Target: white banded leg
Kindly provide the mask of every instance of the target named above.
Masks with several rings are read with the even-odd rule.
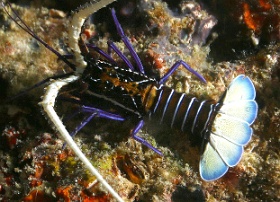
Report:
[[[64,86],[79,79],[79,76],[75,75],[74,75],[69,76],[69,77],[52,81],[52,83],[46,87],[46,91],[44,96],[42,102],[39,103],[43,108],[48,117],[52,122],[69,147],[71,148],[78,157],[85,165],[89,170],[97,179],[112,195],[117,201],[122,202],[123,202],[123,200],[118,194],[107,182],[98,171],[90,162],[77,145],[72,138],[68,132],[60,119],[54,109],[55,100],[60,89]]]

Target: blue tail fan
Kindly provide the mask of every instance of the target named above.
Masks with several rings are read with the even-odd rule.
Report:
[[[215,180],[223,176],[227,172],[228,168],[237,165],[241,158],[244,150],[243,147],[250,141],[253,131],[250,126],[256,118],[258,110],[258,106],[255,100],[256,92],[252,81],[247,77],[243,75],[238,75],[231,83],[225,93],[222,100],[216,105],[222,105],[218,111],[214,119],[207,142],[200,160],[200,176],[206,181],[210,181]]]

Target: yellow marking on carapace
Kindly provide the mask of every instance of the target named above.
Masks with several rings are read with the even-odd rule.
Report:
[[[139,88],[138,90],[138,86],[137,82],[127,82],[121,81],[117,78],[110,77],[107,73],[105,73],[101,75],[101,79],[104,81],[108,81],[112,83],[115,87],[121,87],[125,89],[131,96],[136,95],[140,93],[141,95]]]
[[[145,108],[146,113],[147,112],[151,110],[150,109],[152,106],[154,102],[155,98],[157,94],[157,90],[156,86],[152,85],[149,85],[147,89],[146,87],[145,97],[144,95],[142,100]]]
[[[154,100],[157,94],[156,91],[157,89],[155,85],[154,84],[150,84],[146,86],[147,87],[141,89],[138,87],[138,83],[137,81],[135,82],[132,81],[128,82],[121,81],[117,78],[112,77],[106,72],[107,73],[103,73],[100,78],[104,81],[108,81],[112,83],[115,87],[121,87],[126,91],[128,92],[130,96],[140,95],[141,97],[142,102],[146,112],[148,112],[152,106],[154,102]],[[112,71],[111,69],[107,69],[107,71]]]

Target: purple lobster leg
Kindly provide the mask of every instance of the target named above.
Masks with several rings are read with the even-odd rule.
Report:
[[[87,47],[94,50],[95,51],[101,55],[105,58],[110,62],[115,65],[117,65],[116,61],[107,53],[93,44],[86,44]]]
[[[8,2],[5,4],[4,2],[1,2],[2,7],[9,17],[20,27],[26,32],[40,43],[43,45],[52,52],[60,59],[66,63],[71,69],[75,71],[76,69],[76,68],[75,64],[72,63],[67,60],[67,58],[60,54],[60,53],[50,46],[38,36],[33,32],[19,16],[16,11],[12,8],[10,3]],[[6,4],[11,10],[11,11],[15,16],[14,18],[8,11],[6,7]]]
[[[125,119],[119,115],[110,113],[96,108],[86,106],[82,106],[80,110],[80,112],[89,113],[91,114],[83,120],[80,125],[75,128],[75,130],[69,135],[73,136],[77,133],[94,117],[104,118],[117,121],[124,121]]]
[[[122,117],[122,116],[108,112],[105,111],[97,108],[85,106],[83,106],[82,105],[81,112],[92,113],[97,113],[97,116],[101,118],[111,119],[112,120],[119,121],[123,121],[126,119]]]
[[[118,48],[112,41],[109,41],[107,42],[108,46],[108,52],[111,52],[111,49],[115,51],[118,56],[122,59],[129,68],[130,70],[134,71],[134,68],[130,61],[128,59]]]
[[[117,121],[124,121],[125,119],[119,115],[111,113],[95,108],[86,106],[82,106],[80,110],[74,113],[74,115],[70,117],[73,118],[73,117],[81,112],[86,113],[90,113],[90,115],[89,115],[75,128],[73,132],[71,132],[70,136],[72,137],[76,135],[83,127],[91,121],[91,119],[95,117],[95,116],[100,118],[104,118]],[[67,143],[64,143],[63,148],[65,148],[66,144]]]
[[[160,79],[159,84],[164,84],[168,78],[169,78],[171,74],[173,74],[175,70],[177,70],[180,65],[181,65],[186,68],[186,69],[192,73],[197,77],[204,83],[206,83],[206,81],[202,75],[201,75],[190,67],[187,63],[181,60],[180,60],[176,62],[162,78]]]
[[[125,63],[129,68],[130,69],[133,71],[134,69],[133,65],[131,63],[128,59],[117,47],[113,42],[109,41],[107,42],[108,46],[108,53],[107,53],[93,44],[87,44],[86,46],[91,49],[92,49],[101,55],[105,58],[110,62],[113,64],[117,65],[116,61],[111,57],[111,50],[114,50],[117,54]]]
[[[70,136],[73,137],[88,123],[93,117],[97,115],[97,113],[93,113],[91,114],[84,119],[80,124],[80,125],[75,128],[74,131],[71,132]]]
[[[113,64],[117,65],[116,61],[112,58],[110,54],[111,54],[111,49],[115,51],[117,54],[125,63],[129,68],[130,69],[133,71],[134,69],[133,65],[131,63],[128,59],[117,47],[113,42],[109,41],[107,42],[108,46],[108,53],[107,53],[93,44],[87,44],[87,47],[94,50],[95,51],[101,55],[105,58],[110,62]]]
[[[114,9],[111,9],[112,16],[115,24],[116,26],[117,31],[121,38],[124,43],[128,49],[131,55],[135,61],[137,66],[139,70],[142,74],[145,74],[143,66],[141,61],[139,57],[132,46],[128,39],[124,33],[124,32],[116,16],[116,13]]]
[[[142,120],[140,120],[136,127],[133,130],[131,134],[134,139],[144,145],[151,149],[158,154],[162,156],[163,154],[157,149],[150,144],[142,138],[136,135],[143,126],[144,125],[144,121]]]
[[[74,59],[74,55],[72,54],[63,54],[62,56],[66,59]]]
[[[80,125],[75,128],[74,131],[71,132],[70,135],[72,138],[86,125],[93,117],[97,115],[97,113],[92,113],[83,120]],[[80,110],[67,119],[68,121],[71,117],[72,118],[79,113],[80,113]],[[66,143],[64,143],[62,147],[64,149],[66,147]]]

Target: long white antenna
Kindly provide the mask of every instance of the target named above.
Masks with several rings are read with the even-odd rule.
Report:
[[[74,55],[76,64],[77,66],[77,70],[75,70],[79,73],[82,73],[87,64],[84,60],[79,47],[79,42],[78,44],[80,37],[81,29],[84,23],[86,18],[100,9],[117,0],[96,0],[98,1],[93,1],[84,5],[77,9],[77,12],[74,13],[68,32],[69,41],[69,46],[72,50]]]
[[[48,117],[52,122],[57,130],[66,142],[67,144],[73,151],[77,156],[85,165],[94,176],[96,176],[97,180],[108,190],[117,201],[122,202],[123,202],[123,200],[118,194],[107,182],[98,171],[91,163],[88,159],[83,153],[74,141],[70,135],[60,119],[54,109],[55,100],[60,89],[64,86],[79,79],[79,76],[73,75],[63,79],[54,80],[51,84],[46,87],[46,91],[44,96],[42,102],[39,103],[43,108]]]

